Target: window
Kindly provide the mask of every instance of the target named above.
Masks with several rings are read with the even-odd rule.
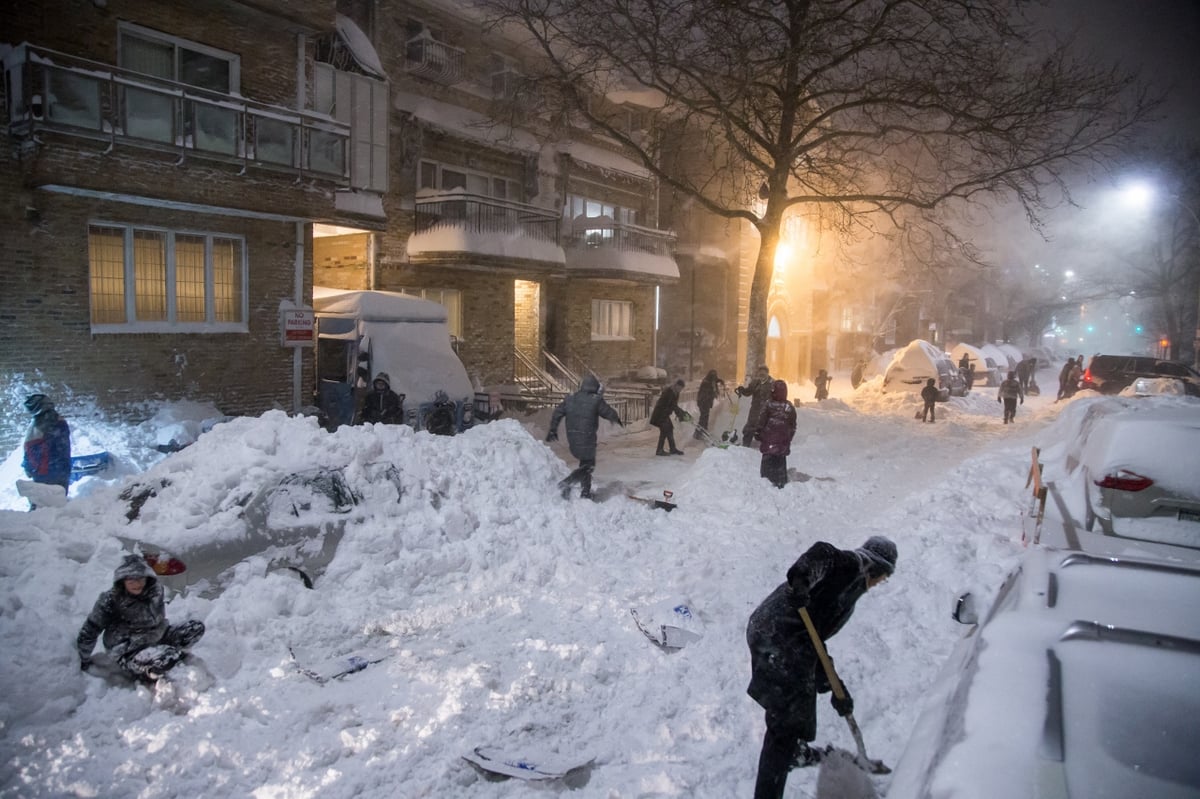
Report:
[[[174,145],[181,134],[192,136],[191,144],[197,148],[235,156],[240,135],[238,114],[235,110],[201,99],[182,99],[165,86],[149,87],[124,86],[121,92],[122,122],[124,131],[128,136]],[[237,94],[240,83],[240,58],[236,55],[125,22],[119,29],[119,65],[123,68],[165,80],[185,84],[224,95]]]
[[[564,221],[571,222],[579,217],[592,218],[606,218],[606,223],[595,228],[584,228],[573,226],[576,235],[581,235],[588,246],[597,246],[610,243],[614,236],[612,224],[635,225],[637,218],[635,210],[576,195],[568,195],[564,207]]]
[[[447,309],[448,325],[452,336],[457,339],[462,339],[461,291],[454,289],[423,288],[400,288],[399,292],[438,303]]]
[[[247,319],[245,248],[242,238],[223,235],[97,224],[89,226],[89,260],[92,332],[245,332]]]
[[[314,109],[350,126],[350,178],[352,187],[381,192],[387,191],[388,161],[388,88],[385,82],[354,73],[338,70],[327,64],[317,62],[315,72]]]
[[[614,339],[631,340],[633,336],[633,304],[627,301],[592,299],[592,332],[591,339],[596,340],[610,340]]]
[[[500,176],[456,166],[452,166],[430,161],[422,161],[420,165],[418,189],[449,191],[460,190],[473,195],[503,199],[519,200],[519,187],[517,181]]]

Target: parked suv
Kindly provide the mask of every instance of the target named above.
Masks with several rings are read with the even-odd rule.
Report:
[[[1200,397],[1200,373],[1181,363],[1144,356],[1110,355],[1098,354],[1093,356],[1081,378],[1079,388],[1094,390],[1103,394],[1117,394],[1139,378],[1168,378],[1181,382],[1186,394]]]
[[[1129,798],[1193,799],[1200,794],[1200,761],[1194,749],[1200,727],[1195,679],[1200,667],[1200,616],[1193,611],[1200,586],[1200,568],[1186,563],[1107,557],[1037,548],[1029,550],[1004,584],[986,617],[976,610],[970,593],[961,596],[953,618],[971,627],[926,695],[928,701],[893,775],[887,799],[935,799],[939,797],[1073,799]]]

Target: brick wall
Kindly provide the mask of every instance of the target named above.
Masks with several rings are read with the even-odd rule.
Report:
[[[653,363],[654,288],[626,284],[592,281],[554,281],[546,284],[547,318],[553,329],[547,333],[553,343],[553,351],[574,366],[577,356],[602,379],[623,376],[632,369]],[[591,303],[594,298],[633,302],[634,338],[629,341],[593,341],[591,337]]]

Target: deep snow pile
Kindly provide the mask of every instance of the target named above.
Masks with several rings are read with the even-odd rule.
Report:
[[[478,744],[596,758],[590,778],[572,797],[739,797],[751,793],[763,725],[761,711],[744,693],[750,670],[743,635],[746,618],[806,547],[820,538],[850,549],[874,533],[894,537],[900,552],[897,574],[862,600],[852,622],[829,644],[874,758],[897,760],[939,665],[963,631],[947,617],[953,597],[967,586],[993,592],[1018,553],[1030,445],[1059,407],[1034,397],[1007,428],[991,393],[978,393],[941,405],[938,425],[914,423],[912,398],[882,394],[872,380],[851,396],[803,405],[790,463],[796,479],[781,491],[759,478],[756,450],[702,448],[681,425],[685,458],[653,458],[654,432],[606,433],[596,474],[604,502],[562,501],[553,485],[574,464],[562,445],[547,447],[538,421],[501,420],[449,439],[392,427],[343,428],[333,434],[279,412],[219,424],[186,449],[162,459],[135,480],[164,486],[131,523],[118,495],[132,478],[94,486],[63,508],[0,512],[0,672],[7,689],[0,698],[0,796],[291,797],[511,797],[527,787],[485,780],[459,757]],[[174,547],[234,539],[247,531],[230,499],[293,472],[318,466],[340,468],[364,497],[331,562],[310,591],[258,555],[242,562],[212,599],[190,590],[167,606],[172,621],[201,618],[209,630],[195,650],[213,677],[187,669],[170,692],[117,686],[78,671],[74,634],[123,553],[117,535]],[[653,648],[633,625],[629,609],[682,599],[698,614],[705,636],[675,655]],[[389,656],[359,673],[321,686],[298,672],[289,648],[304,662],[369,649]],[[821,700],[818,740],[854,749],[845,726]],[[669,515],[623,497],[630,488],[649,495],[670,487],[680,508]],[[813,796],[817,772],[793,771],[787,796]],[[369,479],[372,464],[394,464],[401,492]]]

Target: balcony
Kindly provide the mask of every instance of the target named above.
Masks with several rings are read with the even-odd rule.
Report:
[[[408,72],[447,85],[451,85],[461,81],[464,70],[465,51],[436,40],[424,33],[410,39],[406,45],[406,68]]]
[[[236,95],[222,94],[25,44],[17,47],[5,65],[11,133],[30,136],[42,131],[109,141],[111,147],[126,146],[177,153],[181,157],[241,164],[243,171],[251,167],[317,177],[343,184],[348,183],[349,126],[318,114],[254,102]]]
[[[560,219],[555,211],[515,202],[462,192],[442,192],[437,194],[417,198],[414,234],[409,238],[408,253],[411,260],[433,262],[452,254],[466,253],[511,262],[531,263],[536,262],[561,266],[565,260],[558,242]]]
[[[580,216],[571,223],[571,234],[565,242],[567,273],[595,277],[605,277],[673,283],[680,277],[673,253],[676,238],[673,233],[635,225],[615,222],[610,216],[588,217]]]

